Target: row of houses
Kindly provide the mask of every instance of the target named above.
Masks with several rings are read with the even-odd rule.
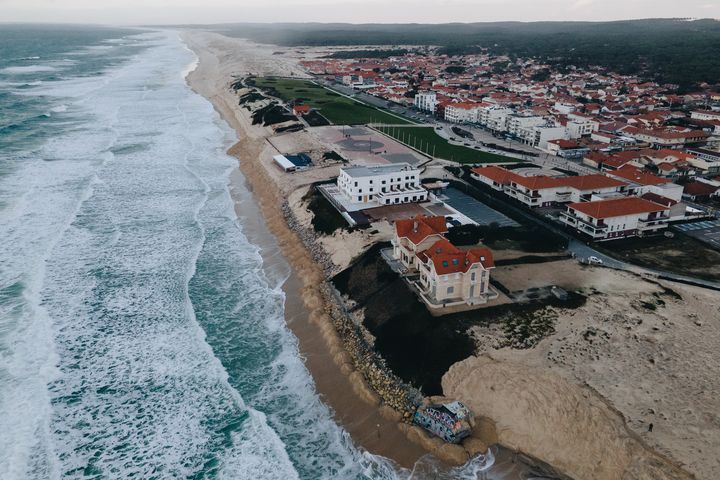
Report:
[[[480,182],[517,200],[530,207],[545,207],[562,205],[567,208],[559,217],[560,221],[597,241],[652,234],[666,228],[670,221],[684,219],[686,207],[681,203],[683,187],[645,172],[631,165],[605,174],[573,176],[524,176],[498,166],[474,168],[471,176]]]

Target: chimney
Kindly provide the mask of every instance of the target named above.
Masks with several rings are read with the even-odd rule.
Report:
[[[414,220],[413,225],[413,232],[416,233],[417,233],[418,229],[418,224],[417,220]]]

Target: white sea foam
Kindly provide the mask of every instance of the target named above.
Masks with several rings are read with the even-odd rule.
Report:
[[[15,66],[7,67],[0,69],[0,73],[6,74],[21,75],[38,73],[45,72],[51,72],[57,70],[57,68],[53,66],[49,65],[28,65],[24,66]]]
[[[39,154],[18,160],[18,170],[0,180],[0,233],[4,248],[0,255],[2,288],[25,288],[23,296],[0,313],[0,471],[7,480],[91,476],[122,478],[213,476],[231,479],[383,479],[406,478],[411,474],[390,461],[357,449],[317,395],[283,315],[284,296],[279,287],[284,277],[266,279],[258,247],[247,242],[236,219],[228,189],[228,174],[236,162],[224,154],[233,134],[205,99],[191,92],[180,75],[194,59],[174,34],[166,32],[134,36],[151,46],[124,65],[95,78],[68,79],[25,94],[56,97],[60,111],[69,104],[74,115],[86,115],[86,124],[50,139]]]
[[[67,111],[68,110],[68,106],[65,104],[61,104],[50,109],[51,112],[56,113],[62,113]]]

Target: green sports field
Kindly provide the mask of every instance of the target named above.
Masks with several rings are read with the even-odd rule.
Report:
[[[432,127],[419,127],[410,126],[406,127],[383,127],[379,128],[380,131],[404,143],[414,147],[430,155],[440,158],[465,164],[486,163],[508,163],[517,162],[517,159],[491,153],[479,151],[474,149],[463,146],[450,144],[447,140],[439,136]]]
[[[250,80],[257,86],[269,94],[287,102],[291,101],[304,103],[318,110],[320,114],[334,124],[339,125],[357,125],[373,123],[400,124],[410,124],[411,122],[398,116],[393,115],[372,106],[360,103],[307,80],[266,77],[257,77]]]

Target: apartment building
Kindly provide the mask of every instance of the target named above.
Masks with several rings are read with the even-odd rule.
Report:
[[[720,111],[702,110],[694,111],[690,114],[691,119],[706,121],[720,121]]]
[[[478,123],[480,108],[478,104],[466,102],[459,102],[457,103],[451,103],[446,106],[444,112],[444,120],[455,123]]]
[[[627,164],[617,169],[606,171],[607,175],[627,184],[626,192],[630,195],[634,195],[641,196],[647,193],[653,193],[677,201],[682,200],[683,186],[673,183],[671,180],[655,175],[633,165]]]
[[[599,130],[599,122],[592,118],[594,117],[587,115],[574,112],[567,115],[567,122],[565,126],[568,132],[569,138],[574,139],[590,136]]]
[[[568,133],[566,127],[549,124],[531,127],[524,138],[527,138],[526,144],[543,150],[547,150],[549,142],[553,140],[568,139]]]
[[[432,91],[420,91],[415,96],[413,104],[417,109],[425,112],[434,113],[436,109],[438,102],[436,93]]]
[[[670,217],[670,207],[637,197],[623,197],[613,199],[574,203],[569,204],[566,211],[561,214],[560,218],[562,222],[595,241],[603,241],[636,236],[642,236],[654,233],[667,228]]]
[[[495,132],[502,132],[506,131],[507,125],[507,120],[508,116],[514,113],[514,110],[506,107],[488,105],[481,107],[479,114],[478,123]]]
[[[506,124],[506,129],[507,133],[516,137],[521,137],[524,131],[532,129],[532,127],[543,125],[548,122],[542,117],[534,115],[514,114],[507,115]]]
[[[685,129],[680,130],[672,129],[640,129],[631,127],[624,129],[623,133],[641,142],[647,143],[653,148],[681,148],[687,145],[692,145],[705,143],[708,139],[710,135],[702,131]]]
[[[562,203],[588,201],[594,195],[623,194],[627,186],[625,182],[601,174],[561,177],[539,176],[530,176],[526,177],[496,166],[474,168],[472,172],[472,177],[496,190],[501,191],[530,207],[537,207],[553,205]]]

